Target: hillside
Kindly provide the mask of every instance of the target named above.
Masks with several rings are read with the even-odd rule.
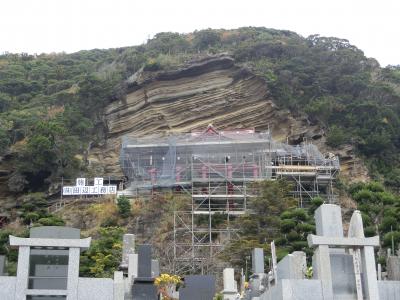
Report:
[[[56,217],[45,214],[44,208],[58,198],[61,178],[67,181],[79,175],[90,177],[97,175],[120,179],[119,154],[121,139],[125,134],[145,135],[187,131],[203,128],[212,122],[218,129],[254,127],[259,130],[270,128],[275,139],[298,145],[305,140],[314,142],[324,152],[333,152],[339,155],[342,167],[342,176],[336,187],[340,192],[342,202],[349,206],[358,205],[367,212],[373,204],[377,207],[375,219],[367,223],[371,230],[377,230],[383,219],[381,212],[385,209],[397,210],[400,179],[400,66],[380,67],[376,60],[365,57],[362,51],[345,40],[331,37],[312,36],[305,38],[293,32],[262,28],[247,27],[233,30],[201,30],[190,34],[160,33],[143,45],[116,49],[83,51],[71,54],[43,54],[35,56],[23,54],[7,54],[0,56],[0,213],[13,222],[19,215],[25,223],[36,222],[43,224],[62,222],[63,213]],[[366,181],[372,179],[384,185],[349,185],[353,182]],[[115,224],[133,229],[134,218]],[[398,217],[391,215],[390,224],[398,224]],[[76,220],[65,217],[68,224],[79,224]],[[387,234],[390,227],[386,224],[380,233]],[[87,221],[87,230],[92,233],[90,224],[99,223]],[[33,201],[40,209],[28,207]]]
[[[292,32],[260,28],[243,28],[235,30],[205,30],[186,35],[171,33],[159,33],[145,45],[117,49],[84,51],[72,54],[57,54],[36,56],[7,54],[0,57],[0,109],[1,115],[0,134],[2,158],[0,187],[2,197],[30,191],[45,191],[49,183],[62,177],[71,178],[79,172],[87,172],[87,155],[94,146],[102,149],[107,139],[118,138],[127,131],[143,134],[156,131],[187,130],[213,121],[218,126],[254,126],[260,128],[273,127],[274,134],[285,139],[288,132],[320,127],[320,136],[325,136],[329,145],[337,149],[346,144],[351,144],[369,167],[372,176],[395,188],[399,182],[399,160],[396,152],[399,147],[399,71],[397,67],[380,68],[375,60],[366,58],[361,51],[344,40],[314,36],[304,38]],[[205,114],[216,106],[231,105],[235,113],[206,119],[197,116],[199,108]],[[280,114],[285,114],[284,109],[289,109],[292,117],[306,125],[303,129],[283,123],[281,117],[275,119],[268,114],[272,108]],[[124,102],[135,103],[149,89],[150,103],[125,106],[129,112],[122,112]],[[182,101],[189,105],[178,108],[188,113],[180,120],[174,118],[174,111]],[[225,121],[240,113],[243,122],[230,123]],[[230,80],[237,86],[215,93],[218,88],[230,84]],[[140,129],[136,129],[130,120],[140,118]],[[224,52],[225,58],[206,58]],[[176,99],[176,105],[164,111],[167,105]],[[11,167],[8,162],[18,158],[19,163]],[[167,90],[169,84],[179,87]],[[258,106],[271,108],[258,110]],[[204,74],[202,79],[196,72]],[[215,94],[207,98],[207,93]],[[287,131],[279,132],[282,127]]]

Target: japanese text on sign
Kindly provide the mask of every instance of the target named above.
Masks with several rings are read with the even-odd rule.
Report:
[[[116,194],[117,192],[117,186],[115,185],[108,185],[104,186],[103,183],[103,178],[94,178],[94,185],[92,186],[87,186],[86,183],[86,179],[84,178],[77,178],[76,181],[76,186],[63,186],[62,194],[67,196],[70,195],[95,195]]]

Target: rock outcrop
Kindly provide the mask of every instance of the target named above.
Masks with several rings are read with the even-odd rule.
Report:
[[[281,141],[287,141],[292,144],[300,143],[305,140],[311,141],[319,147],[322,152],[335,152],[341,156],[342,174],[352,180],[367,180],[368,173],[361,160],[356,157],[352,147],[348,145],[338,150],[326,148],[324,130],[317,124],[311,124],[306,115],[299,114],[295,116],[287,110],[276,105],[269,92],[267,83],[248,69],[237,65],[231,57],[222,55],[208,57],[189,63],[185,66],[171,71],[139,71],[127,80],[128,92],[125,99],[113,102],[106,107],[104,117],[107,128],[107,137],[103,144],[91,149],[88,156],[89,167],[92,174],[122,178],[122,173],[119,163],[119,155],[122,137],[128,134],[139,136],[151,134],[165,134],[173,132],[186,132],[196,129],[202,129],[211,123],[218,129],[235,128],[249,128],[253,127],[257,130],[271,129],[274,139]],[[8,191],[7,182],[13,171],[13,160],[11,155],[0,160],[0,203],[4,208],[15,205],[14,194]]]
[[[238,66],[231,57],[222,55],[205,58],[173,71],[161,71],[151,72],[141,70],[130,78],[128,82],[130,90],[125,99],[111,103],[105,110],[105,118],[108,129],[108,139],[105,147],[94,149],[89,157],[91,165],[95,172],[115,176],[122,176],[118,163],[118,158],[122,137],[128,134],[139,136],[150,134],[165,134],[171,132],[187,132],[194,129],[201,129],[212,123],[217,129],[232,128],[246,128],[253,127],[257,130],[271,129],[275,139],[295,144],[307,140],[319,146],[323,152],[328,150],[325,145],[324,131],[320,126],[311,124],[306,116],[295,117],[287,110],[278,107],[271,97],[266,82],[246,68]],[[345,170],[354,170],[351,162]]]

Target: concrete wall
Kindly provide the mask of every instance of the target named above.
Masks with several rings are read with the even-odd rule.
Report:
[[[108,300],[113,299],[113,279],[97,278],[79,278],[78,289],[78,300]]]
[[[400,297],[400,281],[378,281],[378,285],[379,293],[380,300],[398,300]]]
[[[15,291],[16,281],[16,277],[8,276],[0,276],[0,299],[3,300],[14,300],[15,298]]]
[[[260,296],[260,300],[282,300],[282,282],[280,279],[276,285],[272,287]]]
[[[259,300],[295,300],[323,300],[321,281],[317,280],[288,280],[284,279],[279,281],[279,283],[261,296]]]

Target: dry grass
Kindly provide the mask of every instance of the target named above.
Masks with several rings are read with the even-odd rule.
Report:
[[[91,236],[96,235],[97,231],[101,224],[110,219],[115,218],[118,214],[116,205],[113,199],[105,197],[100,201],[102,202],[94,203],[76,202],[74,205],[68,206],[61,210],[58,214],[65,221],[67,226],[78,228],[82,229],[82,234],[86,236]]]

